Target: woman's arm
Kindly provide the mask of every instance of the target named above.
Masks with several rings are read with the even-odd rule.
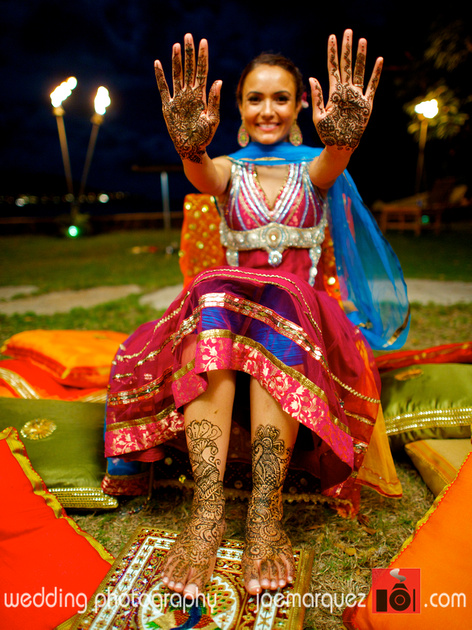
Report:
[[[163,114],[171,138],[177,151],[181,157],[185,173],[190,182],[201,192],[217,195],[222,194],[227,186],[230,174],[229,161],[221,157],[211,161],[205,150],[211,141],[219,124],[219,104],[222,81],[215,81],[211,87],[207,104],[206,89],[208,70],[208,44],[205,39],[200,42],[197,63],[195,56],[195,49],[192,35],[187,34],[184,39],[185,54],[183,66],[180,44],[174,44],[172,59],[173,97],[171,97],[160,60],[155,61],[155,74],[162,101]]]
[[[336,36],[331,35],[328,41],[329,98],[325,108],[321,86],[315,78],[310,78],[313,106],[313,120],[321,140],[325,146],[320,156],[314,160],[310,166],[310,176],[313,183],[322,191],[327,191],[346,167],[354,150],[358,145],[371,115],[374,96],[378,85],[384,59],[379,57],[376,62],[364,96],[364,83],[367,43],[366,39],[360,39],[353,73],[352,70],[352,48],[353,32],[348,29],[344,34],[341,53],[342,65],[339,64]]]

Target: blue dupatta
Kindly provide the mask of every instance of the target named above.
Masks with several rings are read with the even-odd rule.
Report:
[[[346,314],[353,324],[360,328],[372,348],[378,350],[395,350],[401,348],[407,340],[410,323],[410,312],[406,285],[398,258],[382,234],[374,218],[364,203],[349,173],[345,171],[330,189],[327,196],[329,229],[333,240],[336,265],[343,300],[348,302],[355,308]],[[263,145],[251,142],[248,146],[228,156],[232,160],[267,165],[309,162],[322,153],[322,149],[304,146],[295,147],[285,141],[275,145]]]

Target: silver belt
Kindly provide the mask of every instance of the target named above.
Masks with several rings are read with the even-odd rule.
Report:
[[[228,227],[223,217],[220,223],[220,237],[222,245],[226,248],[226,261],[231,266],[238,266],[239,262],[238,251],[262,249],[268,251],[268,261],[271,266],[276,267],[281,264],[283,251],[289,248],[308,248],[312,266],[310,273],[310,284],[313,284],[317,271],[317,266],[321,253],[321,245],[324,239],[324,235],[327,221],[325,212],[317,226],[309,228],[298,228],[273,222],[263,226],[249,230],[232,230]]]

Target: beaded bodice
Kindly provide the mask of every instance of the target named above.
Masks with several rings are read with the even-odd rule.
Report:
[[[234,162],[232,169],[232,180],[220,227],[221,241],[226,249],[227,264],[239,266],[239,251],[263,249],[267,251],[269,264],[275,268],[281,263],[284,250],[291,248],[301,248],[308,249],[312,263],[309,282],[314,283],[318,261],[320,257],[326,222],[325,206],[311,183],[306,162],[289,164],[287,177],[273,205],[270,205],[258,180],[256,166],[252,164]]]

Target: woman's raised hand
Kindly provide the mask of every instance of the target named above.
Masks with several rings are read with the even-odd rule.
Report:
[[[204,39],[200,42],[197,62],[195,56],[195,49],[192,35],[187,34],[184,39],[184,65],[182,65],[182,57],[180,44],[174,44],[172,58],[173,96],[171,96],[160,61],[156,60],[154,65],[156,78],[162,101],[163,113],[168,130],[175,147],[182,159],[186,159],[201,164],[205,149],[211,142],[219,123],[219,103],[222,81],[215,81],[211,87],[207,104],[206,95],[206,88],[208,72],[208,42]]]
[[[352,30],[345,30],[343,39],[340,62],[338,57],[337,42],[335,35],[329,36],[328,47],[329,99],[325,107],[321,86],[316,79],[310,78],[313,106],[313,120],[321,141],[327,146],[334,146],[341,150],[353,151],[357,147],[371,115],[373,100],[379,81],[383,63],[383,59],[379,57],[376,62],[368,85],[364,95],[364,79],[366,60],[367,40],[359,39],[357,54],[353,73],[352,69],[352,47],[353,35]]]

